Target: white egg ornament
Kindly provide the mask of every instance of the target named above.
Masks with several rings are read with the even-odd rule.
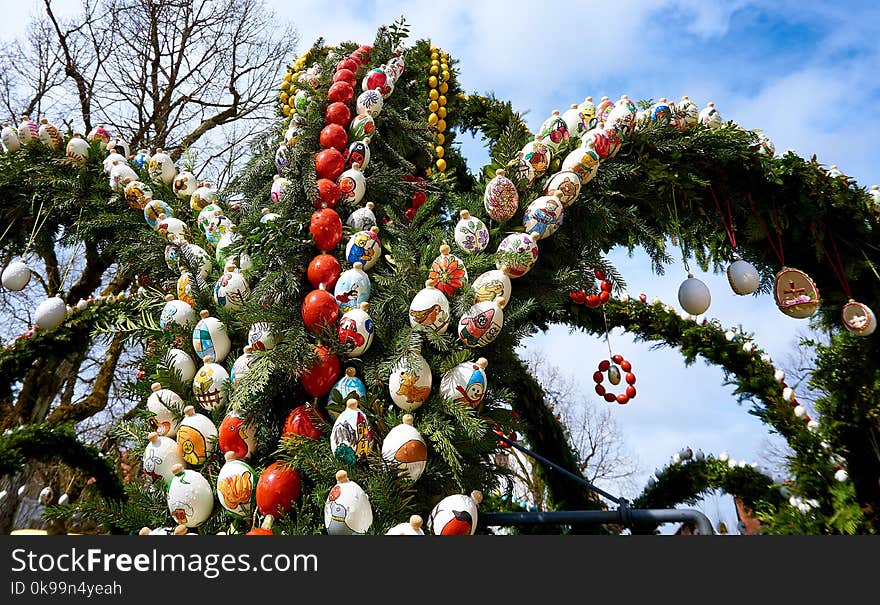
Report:
[[[428,520],[429,531],[436,535],[473,535],[476,530],[478,519],[478,507],[482,500],[482,494],[478,491],[473,491],[470,496],[462,494],[448,496],[439,502],[432,510]]]
[[[358,399],[351,398],[346,401],[346,408],[339,415],[334,423],[330,436],[330,447],[335,457],[346,465],[352,466],[367,459],[374,446],[374,433],[371,423],[358,407]]]
[[[85,165],[86,161],[88,157],[90,148],[88,142],[78,133],[74,133],[72,137],[68,142],[65,149],[66,156],[81,166]]]
[[[138,179],[138,175],[128,164],[123,161],[116,160],[113,163],[109,172],[109,186],[115,191],[122,192],[127,183]]]
[[[217,498],[223,508],[232,516],[236,518],[249,518],[253,510],[256,492],[256,481],[257,475],[254,469],[244,461],[237,459],[235,452],[228,450],[225,454],[226,462],[221,468],[217,476]]]
[[[230,374],[230,381],[234,383],[245,375],[246,375],[254,361],[255,357],[253,353],[253,349],[249,344],[243,348],[243,353],[234,362]]]
[[[160,435],[156,432],[151,432],[148,436],[148,441],[145,447],[142,459],[142,466],[144,471],[154,482],[161,479],[169,483],[173,478],[172,467],[179,465],[184,465],[184,461],[180,453],[177,442],[172,438]]]
[[[58,295],[46,299],[38,305],[34,313],[34,324],[41,330],[53,330],[62,324],[66,317],[67,308],[63,299]]]
[[[385,535],[401,536],[406,535],[426,535],[422,529],[423,521],[419,515],[413,515],[408,522],[398,524],[387,531]]]
[[[196,412],[194,406],[187,406],[184,410],[184,417],[177,430],[176,439],[181,454],[185,462],[192,465],[199,465],[204,463],[216,448],[218,432],[216,427],[208,416]]]
[[[339,202],[352,205],[360,203],[366,191],[366,180],[360,168],[360,164],[354,163],[352,167],[342,173],[337,180],[337,184],[339,191]]]
[[[530,203],[525,210],[523,218],[524,233],[536,235],[539,240],[551,236],[562,223],[564,215],[564,206],[561,200],[561,194],[555,190],[549,195],[541,196]]]
[[[369,230],[378,224],[375,214],[373,211],[374,205],[372,202],[368,202],[365,206],[353,211],[346,220],[346,225],[357,231]]]
[[[480,219],[471,215],[468,210],[460,210],[460,218],[456,225],[454,232],[454,237],[457,244],[461,249],[467,253],[471,254],[482,252],[488,244],[490,235],[485,223]]]
[[[183,221],[174,217],[160,214],[158,223],[156,229],[160,234],[170,241],[177,239],[186,239],[189,235],[189,229],[187,224]]]
[[[218,319],[210,316],[209,310],[201,310],[200,319],[193,330],[192,343],[194,349],[199,357],[204,360],[209,356],[217,362],[222,362],[226,357],[231,349],[231,345],[226,326]]]
[[[139,180],[132,180],[127,183],[123,189],[123,193],[126,201],[132,209],[143,209],[153,200],[153,191],[148,185]],[[170,207],[162,209],[166,215],[170,212]],[[159,212],[156,216],[157,219],[162,212]]]
[[[683,131],[693,128],[699,121],[699,110],[695,103],[687,96],[683,96],[677,105],[673,123],[678,129]]]
[[[61,150],[63,142],[61,135],[56,126],[48,122],[47,118],[42,118],[40,121],[40,125],[38,131],[38,135],[41,142],[44,146],[57,151]]]
[[[433,281],[427,280],[424,288],[415,295],[409,307],[409,322],[412,327],[421,326],[428,329],[433,329],[439,334],[444,334],[448,327],[450,319],[450,305],[445,295],[433,285]]]
[[[365,400],[367,395],[366,387],[362,380],[356,376],[356,370],[352,367],[347,367],[343,376],[335,383],[328,396],[328,405],[340,402],[344,402],[350,399]]]
[[[430,396],[433,379],[431,369],[426,360],[418,353],[413,353],[408,357],[403,357],[397,361],[391,369],[388,381],[390,395],[395,405],[408,413],[420,407]]]
[[[173,189],[178,198],[185,200],[189,200],[198,187],[198,182],[193,173],[188,170],[184,170],[175,177],[173,183]]]
[[[503,310],[506,300],[502,297],[498,297],[491,301],[477,303],[471,306],[461,318],[458,324],[458,336],[465,346],[471,348],[485,346],[492,342],[501,332],[504,318]]]
[[[185,327],[191,325],[197,321],[197,317],[192,307],[187,303],[183,301],[175,299],[171,293],[165,296],[166,303],[160,317],[160,326],[166,331],[170,330],[172,325],[175,324]]]
[[[580,192],[581,186],[581,181],[579,176],[572,171],[561,171],[554,174],[550,179],[544,190],[544,195],[551,195],[553,191],[559,192],[559,198],[565,208],[576,202]]]
[[[212,187],[208,181],[201,181],[189,197],[190,201],[190,206],[192,210],[201,213],[206,207],[214,205],[217,199],[217,191]],[[214,208],[219,210],[219,205]],[[200,213],[199,219],[202,218]]]
[[[714,103],[710,102],[705,108],[700,111],[698,115],[699,123],[709,127],[709,128],[713,129],[721,127],[723,123],[721,115],[717,110]]]
[[[325,526],[329,535],[363,535],[370,529],[373,519],[373,514],[368,495],[357,483],[349,480],[347,471],[341,470],[336,473],[337,484],[331,489],[325,502],[324,513]]]
[[[760,275],[755,267],[751,264],[737,257],[727,268],[727,275],[729,283],[733,291],[738,295],[747,295],[756,291],[760,284]]]
[[[185,240],[178,240],[179,244],[179,265],[191,270],[194,270],[200,279],[206,280],[211,272],[212,264],[210,255],[201,247],[195,244],[189,243]]]
[[[479,302],[492,301],[502,296],[505,300],[510,300],[512,289],[511,281],[507,274],[500,270],[495,269],[486,272],[477,277],[472,286],[474,293],[473,305]]]
[[[276,346],[276,338],[272,330],[272,324],[268,322],[257,322],[249,329],[247,338],[249,346],[256,351],[263,351],[270,350]]]
[[[367,114],[375,118],[381,113],[384,103],[383,95],[377,90],[366,90],[357,97],[356,104],[357,114]]]
[[[528,273],[538,258],[537,234],[511,233],[499,244],[498,253],[516,253],[521,256],[525,253],[525,258],[510,258],[506,259],[500,258],[496,261],[496,268],[504,272],[511,278],[518,278]]]
[[[0,282],[5,289],[17,292],[23,290],[29,282],[31,277],[31,272],[28,266],[21,260],[11,262],[6,266],[0,275]]]
[[[699,315],[704,313],[709,308],[711,301],[711,294],[708,287],[700,280],[689,274],[687,279],[681,285],[678,292],[678,299],[683,309],[692,315]]]
[[[250,288],[247,281],[238,269],[234,265],[227,263],[224,272],[215,284],[213,295],[215,303],[219,306],[227,309],[234,310],[241,308],[245,303],[250,294]]]
[[[522,176],[531,182],[545,174],[549,167],[552,153],[551,147],[545,143],[543,137],[539,134],[531,141],[524,146],[521,152],[521,163],[520,172]]]
[[[368,301],[371,293],[371,282],[368,275],[363,270],[363,264],[360,262],[355,262],[353,267],[343,272],[338,278],[334,288],[334,296],[342,312],[345,313],[357,307],[362,303]]]
[[[412,414],[405,414],[402,419],[402,423],[391,429],[386,436],[382,445],[382,457],[391,465],[397,467],[402,474],[406,474],[413,482],[417,481],[424,471],[427,464],[427,447],[423,437],[413,425],[414,420]]]
[[[172,211],[169,205],[164,201],[156,199],[152,199],[143,206],[143,212],[146,222],[154,229],[158,229],[159,224],[163,217],[168,217],[173,215]]]
[[[17,129],[9,125],[9,122],[3,122],[3,127],[1,132],[0,130],[0,140],[6,153],[14,152],[20,149],[21,145],[21,141],[19,137]]]
[[[178,372],[183,382],[190,382],[194,377],[196,373],[196,366],[189,354],[182,350],[177,348],[172,348],[167,352],[164,363],[167,368],[172,369]]]
[[[366,136],[364,139],[351,142],[349,145],[346,156],[346,168],[351,168],[355,163],[360,164],[361,171],[365,171],[368,166],[371,158],[371,153],[369,145],[371,138]]]
[[[147,421],[153,431],[160,436],[174,437],[180,422],[179,417],[185,405],[181,397],[177,393],[162,387],[161,383],[156,382],[151,385],[151,393],[146,402],[146,406],[151,415]]]
[[[289,180],[277,174],[273,176],[273,182],[270,189],[270,198],[272,203],[279,203],[283,198],[285,192],[290,184]]]
[[[148,172],[151,179],[157,182],[161,182],[172,187],[177,171],[172,158],[162,149],[157,149],[156,153],[151,156],[148,162]]]
[[[585,131],[583,122],[581,118],[581,110],[577,104],[571,104],[569,108],[561,114],[571,137],[580,137]]]
[[[571,172],[578,176],[581,185],[588,183],[597,174],[600,160],[599,156],[593,148],[581,146],[570,152],[565,158],[562,163],[561,170],[564,172]]]
[[[337,336],[340,343],[353,347],[344,353],[348,357],[358,357],[365,353],[372,344],[375,332],[375,326],[369,314],[369,304],[363,301],[359,305],[345,312],[340,319],[337,329]]]
[[[21,123],[18,126],[18,136],[21,142],[24,143],[35,142],[39,140],[39,125],[34,121],[30,119],[28,115],[23,115]],[[108,140],[109,138],[109,132],[108,134]]]
[[[506,177],[504,169],[498,169],[495,176],[487,183],[484,192],[484,206],[491,219],[501,222],[507,221],[514,216],[519,206],[519,197],[516,187],[512,181]]]
[[[373,267],[378,261],[382,254],[382,250],[381,243],[378,237],[379,228],[375,226],[368,230],[360,231],[352,235],[346,247],[346,261],[353,263],[361,263],[365,271]]]
[[[440,387],[440,393],[446,400],[467,405],[474,408],[478,407],[482,402],[488,387],[486,371],[488,361],[481,357],[475,361],[461,363],[453,367],[442,376]]]
[[[543,122],[539,130],[539,133],[547,145],[554,149],[570,138],[570,132],[566,123],[558,110],[553,110],[550,117]]]
[[[182,465],[174,465],[172,472],[174,476],[170,482],[167,494],[168,508],[175,520],[189,528],[197,527],[206,521],[210,516],[213,510],[214,498],[213,491],[209,483],[201,474],[194,470],[184,469]]]
[[[193,392],[198,403],[206,410],[213,410],[221,407],[225,407],[228,399],[227,386],[230,376],[223,366],[213,362],[213,358],[206,356],[204,365],[199,369],[193,379]]]

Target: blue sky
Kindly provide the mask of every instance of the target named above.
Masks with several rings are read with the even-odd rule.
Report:
[[[459,60],[460,80],[467,92],[493,92],[524,112],[533,131],[553,109],[564,109],[588,96],[617,98],[624,93],[635,99],[690,96],[700,107],[713,100],[723,117],[768,134],[779,153],[791,148],[806,158],[814,153],[826,165],[834,164],[866,186],[880,182],[880,131],[877,26],[880,21],[880,4],[868,2],[635,0],[565,2],[420,2],[303,0],[293,3],[269,0],[271,8],[299,32],[303,49],[321,34],[332,43],[341,40],[371,41],[377,27],[405,14],[415,38],[428,37]],[[623,334],[613,333],[614,347],[634,363],[639,379],[639,396],[628,405],[615,408],[616,418],[644,470],[639,483],[684,445],[716,453],[726,449],[736,459],[757,460],[768,435],[763,425],[739,407],[727,388],[721,386],[721,371],[700,362],[685,369],[677,350],[652,350]],[[725,326],[742,324],[777,362],[782,364],[807,324],[781,315],[769,297],[737,297],[722,276],[696,274],[711,288],[713,300],[707,316],[719,318]],[[583,375],[579,360],[599,360],[603,355],[603,342],[559,327],[531,339],[524,346],[544,350],[550,363]],[[631,293],[645,292],[677,307],[677,287],[686,276],[681,264],[669,267],[665,276],[654,276],[644,255],[615,252],[610,256],[626,278]],[[17,3],[8,8],[0,36],[5,39],[17,32],[33,4]],[[478,165],[485,155],[477,141],[463,141],[462,150]],[[63,10],[79,2],[57,2]]]

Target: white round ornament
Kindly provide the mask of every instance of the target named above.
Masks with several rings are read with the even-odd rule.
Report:
[[[153,191],[148,185],[139,180],[131,180],[124,186],[123,191],[124,196],[129,206],[135,209],[143,209],[153,198]],[[170,207],[165,210],[166,215],[170,212]]]
[[[554,149],[571,137],[566,122],[557,110],[553,110],[550,117],[545,120],[540,127],[539,132],[546,144]]]
[[[191,197],[198,187],[198,182],[193,173],[188,170],[184,170],[175,177],[173,184],[173,189],[176,195],[181,199],[188,199]]]
[[[190,196],[190,206],[192,210],[200,212],[199,220],[201,225],[201,212],[208,206],[215,206],[214,210],[220,207],[215,205],[217,198],[217,191],[206,181],[201,181]]]
[[[737,257],[727,268],[727,274],[729,283],[734,292],[739,295],[747,295],[756,291],[760,284],[760,275],[755,267],[749,263]]]
[[[767,136],[762,133],[758,133],[758,141],[757,143],[758,151],[760,154],[772,157],[775,155],[775,146],[772,142]]]
[[[28,266],[23,261],[13,261],[8,264],[0,276],[0,282],[4,288],[17,292],[23,290],[29,282],[31,277],[31,272]]]
[[[243,348],[243,353],[234,362],[231,370],[230,377],[231,382],[235,382],[242,377],[247,374],[254,360],[253,348],[249,345]]]
[[[46,299],[38,305],[34,313],[34,324],[42,330],[52,330],[60,326],[66,316],[67,310],[65,302],[60,296],[57,295]]]
[[[280,218],[280,214],[272,212],[267,208],[263,208],[261,211],[261,215],[260,222],[264,224],[274,221]]]
[[[605,128],[613,127],[617,130],[623,140],[627,140],[632,133],[635,127],[636,117],[636,109],[634,105],[626,102],[629,99],[625,97],[618,101],[608,114],[605,124]],[[669,111],[668,105],[665,105],[668,113]]]
[[[206,410],[212,410],[226,405],[228,398],[226,383],[230,380],[230,376],[223,366],[214,362],[210,356],[206,356],[204,365],[199,369],[193,379],[192,387],[197,402]]]
[[[246,280],[239,270],[233,264],[227,264],[224,272],[216,283],[213,292],[214,301],[219,306],[228,309],[233,310],[241,308],[245,303],[250,293],[250,288]]]
[[[49,504],[53,498],[54,494],[54,489],[50,486],[45,486],[40,492],[38,496],[38,502],[43,505]]]
[[[48,148],[58,151],[62,148],[62,138],[56,126],[48,122],[47,118],[41,118],[40,125],[38,131],[38,135],[41,143]]]
[[[334,295],[341,311],[345,313],[357,307],[362,303],[368,301],[371,291],[371,282],[368,275],[363,270],[363,264],[360,262],[355,262],[352,268],[345,271],[338,278],[334,288]]]
[[[341,344],[353,346],[344,354],[348,357],[359,357],[368,350],[372,343],[375,331],[375,326],[368,312],[369,304],[362,301],[359,305],[345,312],[340,319],[337,329],[337,337]]]
[[[368,202],[365,206],[357,209],[350,214],[346,221],[346,225],[357,231],[370,230],[372,227],[377,226],[377,220],[373,211],[374,205],[372,202]]]
[[[147,149],[140,149],[134,156],[131,161],[132,165],[141,171],[146,169],[150,155]]]
[[[523,222],[525,233],[537,235],[539,240],[550,236],[561,226],[564,216],[564,206],[561,200],[561,194],[555,190],[549,195],[541,196],[530,203],[525,210],[523,217]]]
[[[160,215],[156,230],[168,240],[181,239],[185,239],[189,236],[188,226],[185,222],[172,216]]]
[[[466,347],[476,347],[485,346],[493,341],[500,333],[503,326],[503,307],[507,300],[502,297],[497,297],[491,301],[481,302],[472,305],[461,318],[458,324],[458,336]]]
[[[527,273],[531,269],[538,257],[538,249],[537,242],[538,238],[536,234],[512,233],[505,237],[499,245],[498,249],[498,253],[518,253],[519,255],[526,254],[525,261],[514,259],[507,261],[500,259],[496,260],[496,268],[505,272],[511,278],[516,278],[521,277]]]
[[[484,222],[480,219],[471,215],[468,210],[460,210],[460,219],[457,223],[454,232],[454,237],[456,242],[461,249],[468,253],[475,253],[482,252],[488,244],[489,238],[489,232]]]
[[[151,179],[157,182],[161,182],[169,186],[173,184],[177,171],[173,161],[171,157],[161,149],[157,149],[156,153],[151,156],[148,162],[148,172]]]
[[[714,103],[710,102],[707,106],[699,112],[698,117],[700,123],[713,129],[718,128],[723,124],[722,117],[715,107]]]
[[[880,212],[880,185],[874,184],[869,191],[869,194],[871,199],[872,207],[875,212]]]
[[[357,114],[367,114],[375,118],[381,113],[384,102],[382,94],[377,90],[366,90],[357,97],[356,104]]]
[[[162,217],[169,217],[174,215],[169,205],[164,201],[156,199],[152,199],[143,206],[143,212],[146,222],[154,229],[158,229],[158,227]]]
[[[346,261],[354,263],[361,263],[364,270],[368,270],[374,266],[378,261],[382,254],[382,250],[380,241],[378,237],[379,228],[375,226],[367,230],[357,232],[351,236],[346,247]]]
[[[575,172],[568,170],[558,172],[551,177],[544,189],[544,195],[550,195],[554,191],[560,192],[559,198],[564,207],[568,207],[576,201],[580,192],[581,186],[581,179]]]
[[[231,345],[226,326],[218,319],[210,316],[209,310],[203,310],[199,312],[201,318],[195,326],[192,337],[192,345],[198,356],[203,360],[209,356],[218,362],[222,362],[229,353]]]
[[[433,285],[430,280],[425,283],[425,287],[414,296],[409,308],[409,322],[412,327],[421,326],[435,331],[440,334],[444,334],[448,328],[450,317],[450,308],[449,303],[445,295]]]
[[[58,500],[58,504],[63,506],[64,505],[68,504],[70,499],[69,494],[65,493],[62,493]]]
[[[69,140],[65,149],[66,156],[70,158],[80,165],[84,165],[88,157],[90,148],[88,142],[77,133],[75,133],[70,140]]]
[[[521,154],[521,158],[525,165],[524,169],[526,172],[525,177],[529,182],[544,175],[548,169],[550,165],[552,151],[550,146],[544,141],[543,137],[539,133],[533,140],[528,142],[523,148]],[[519,169],[522,173],[523,168]]]
[[[21,146],[21,141],[18,135],[17,129],[9,125],[9,122],[3,122],[3,127],[1,132],[0,130],[0,140],[7,154],[18,150]]]
[[[270,198],[272,203],[277,203],[281,201],[287,188],[290,184],[289,180],[277,174],[273,176],[273,182],[270,189]]]
[[[217,476],[217,498],[223,508],[235,518],[249,518],[254,507],[256,491],[256,472],[252,467],[243,461],[237,459],[234,452],[229,451],[224,454],[226,462],[221,468]]]
[[[375,445],[372,425],[363,412],[358,409],[358,399],[351,398],[346,401],[346,408],[339,415],[335,421],[330,436],[330,446],[334,456],[345,464],[351,466],[361,461],[366,460]]]
[[[482,357],[474,361],[464,362],[453,367],[442,376],[440,387],[440,393],[446,400],[467,405],[474,408],[480,405],[487,390],[487,380],[486,369],[489,361]]]
[[[427,464],[427,447],[423,437],[413,425],[413,415],[405,414],[402,419],[402,423],[391,429],[386,436],[382,445],[382,457],[389,463],[396,466],[413,481],[417,481],[424,471]]]
[[[178,299],[192,306],[196,304],[193,292],[193,286],[194,280],[192,274],[183,267],[180,267],[180,276],[177,281],[177,295]]]
[[[272,330],[272,324],[268,322],[257,322],[252,325],[248,332],[247,340],[252,349],[258,351],[265,351],[274,348],[276,344],[276,338]]]
[[[359,204],[366,191],[366,180],[360,168],[360,164],[354,163],[352,167],[344,171],[337,179],[337,185],[339,189],[339,202],[350,204]]]
[[[584,128],[584,124],[581,118],[581,110],[577,104],[571,104],[569,109],[568,109],[561,114],[571,137],[580,137],[585,132]]]
[[[325,526],[329,535],[363,535],[370,529],[373,519],[373,514],[368,495],[357,483],[349,480],[346,471],[341,470],[336,473],[337,484],[331,489],[325,502],[324,513]]]
[[[841,468],[836,471],[834,475],[835,480],[839,482],[845,482],[848,478],[848,474],[846,470]]]
[[[117,162],[121,164],[125,164],[125,157],[115,151],[111,150],[108,154],[102,161],[102,167],[105,174],[109,176],[111,171],[113,167]]]
[[[178,265],[195,271],[199,278],[203,280],[207,279],[210,273],[212,266],[210,255],[201,247],[195,244],[188,243],[184,240],[179,240],[179,258]]]
[[[170,482],[167,494],[168,509],[175,520],[189,528],[197,527],[206,521],[210,516],[213,510],[214,498],[213,491],[208,481],[199,472],[188,469],[184,469],[182,465],[176,465],[171,469],[174,476]]]
[[[476,530],[478,518],[478,506],[482,501],[482,494],[478,491],[473,491],[470,496],[459,494],[448,496],[439,502],[432,510],[428,520],[429,531],[436,535],[473,535]]]
[[[410,412],[418,408],[427,400],[430,395],[433,380],[431,368],[425,359],[418,353],[413,353],[408,357],[403,357],[397,361],[391,369],[388,382],[392,402],[406,412]]]
[[[683,96],[677,104],[674,125],[680,130],[686,130],[694,127],[699,121],[699,110],[695,103],[687,96]]]
[[[23,115],[21,123],[18,126],[18,136],[22,143],[35,142],[39,140],[39,125],[34,121],[30,119],[28,115]]]
[[[476,278],[472,286],[474,293],[473,305],[479,302],[492,301],[502,296],[505,300],[510,300],[512,289],[511,281],[507,274],[500,270],[496,269],[485,272]]]
[[[171,293],[165,296],[166,303],[160,317],[160,324],[163,330],[169,330],[172,324],[176,324],[185,327],[192,324],[197,321],[197,317],[192,307],[184,301],[175,299]]]
[[[153,482],[162,479],[167,482],[171,481],[174,476],[171,470],[174,465],[183,465],[184,461],[179,450],[177,442],[168,436],[162,436],[155,432],[151,432],[148,436],[148,440],[142,458],[142,465],[145,472]]]
[[[182,350],[177,348],[173,348],[168,351],[165,360],[166,367],[176,370],[180,375],[182,382],[189,382],[194,378],[196,371],[196,366],[189,354]]]
[[[368,137],[372,137],[375,131],[375,120],[370,114],[359,114],[351,120],[348,131],[349,139],[350,141],[363,140]]]
[[[571,172],[578,176],[581,185],[585,184],[591,180],[597,174],[600,160],[599,156],[592,148],[582,147],[578,147],[569,153],[564,159],[561,166],[561,171],[566,172]]]
[[[147,421],[151,429],[160,436],[174,437],[180,422],[178,418],[185,405],[181,397],[169,389],[162,388],[160,383],[156,382],[151,385],[152,392],[148,398],[146,404],[147,409],[152,414]]]
[[[681,285],[678,292],[678,299],[683,309],[692,315],[699,315],[704,313],[709,308],[711,301],[711,295],[709,289],[705,283],[689,274],[687,279]]]
[[[451,253],[451,247],[444,243],[439,248],[440,253],[431,264],[428,281],[435,287],[447,296],[454,296],[468,281],[468,275],[466,267],[462,259]]]
[[[107,148],[115,150],[126,158],[130,158],[130,147],[128,143],[117,133],[107,144]]]
[[[121,161],[114,161],[109,174],[109,186],[115,191],[119,192],[123,191],[125,185],[129,182],[138,179],[137,173],[127,164]]]
[[[423,521],[419,515],[413,515],[408,522],[401,523],[389,529],[385,535],[393,535],[397,536],[408,535],[426,535],[422,529]]]
[[[196,412],[194,406],[187,406],[184,410],[184,416],[177,430],[176,439],[182,456],[185,462],[192,465],[199,465],[204,463],[216,448],[218,432],[216,427],[208,416]]]

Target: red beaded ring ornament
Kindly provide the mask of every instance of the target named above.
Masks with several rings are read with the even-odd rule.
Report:
[[[618,354],[612,356],[610,361],[606,359],[601,361],[598,366],[598,370],[594,373],[593,378],[596,383],[595,390],[597,394],[605,398],[607,402],[611,403],[616,401],[620,404],[626,404],[637,395],[634,385],[636,381],[636,377],[632,370],[631,363]],[[618,385],[621,381],[621,371],[625,372],[624,378],[627,385],[624,393],[616,394],[607,391],[603,384],[605,373],[608,374],[609,382],[613,385]]]

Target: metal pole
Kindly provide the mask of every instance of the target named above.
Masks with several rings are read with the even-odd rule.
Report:
[[[691,509],[634,509],[624,508],[624,510],[600,511],[602,510],[574,511],[489,513],[481,513],[478,518],[480,527],[531,524],[555,524],[559,525],[576,524],[620,524],[630,528],[640,525],[659,524],[668,522],[689,521],[694,523],[700,535],[714,535],[710,521],[702,512]]]

